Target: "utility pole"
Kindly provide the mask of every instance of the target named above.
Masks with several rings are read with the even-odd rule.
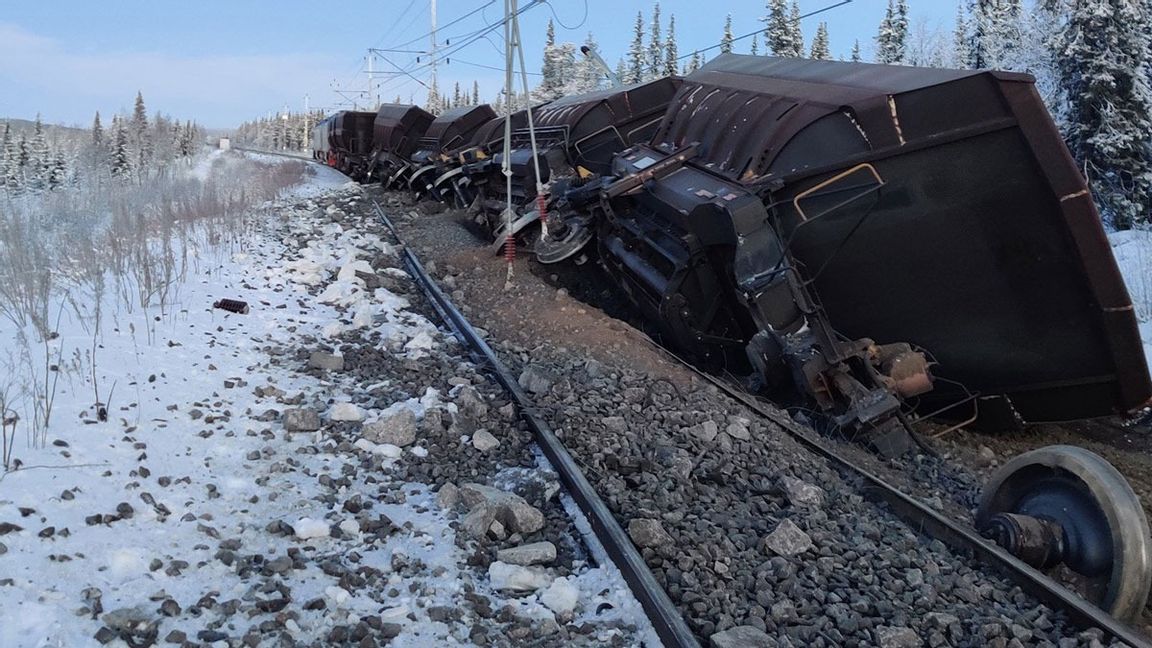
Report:
[[[369,50],[367,58],[368,90],[369,109],[375,110],[378,103],[374,91],[373,64],[374,54]]]
[[[309,95],[306,93],[304,97],[304,109],[303,132],[303,137],[302,142],[304,142],[304,146],[302,150],[308,150],[311,148],[310,139],[310,128],[309,123],[310,119],[309,108]]]
[[[437,23],[437,13],[436,0],[430,0],[430,6],[431,28],[430,32],[431,38],[431,69],[432,87],[439,89],[437,81],[436,56],[437,50],[437,39],[436,35]]]

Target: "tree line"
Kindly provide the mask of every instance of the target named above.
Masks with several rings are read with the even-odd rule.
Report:
[[[164,174],[175,161],[190,158],[203,140],[203,130],[192,121],[179,122],[160,114],[149,118],[142,95],[138,92],[132,115],[113,115],[111,129],[105,130],[99,111],[95,113],[91,130],[59,129],[51,142],[40,116],[36,116],[30,138],[26,132],[18,133],[7,120],[0,132],[0,185],[8,195],[31,194],[89,183],[144,181],[159,174]]]

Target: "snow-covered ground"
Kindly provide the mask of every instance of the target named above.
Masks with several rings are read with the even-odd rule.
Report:
[[[405,448],[363,440],[339,449],[326,431],[286,433],[281,415],[294,406],[319,408],[323,421],[364,418],[367,423],[408,408],[421,418],[429,409],[454,410],[450,395],[433,391],[374,410],[349,403],[354,377],[309,374],[290,367],[304,340],[324,340],[354,328],[379,330],[387,348],[403,360],[416,361],[436,347],[454,343],[386,287],[369,290],[355,271],[374,272],[367,260],[395,254],[380,238],[323,219],[312,198],[357,195],[360,190],[333,171],[313,166],[307,181],[261,213],[279,228],[255,229],[241,252],[208,247],[176,293],[177,304],[109,315],[100,334],[65,312],[48,347],[50,358],[65,350],[45,445],[32,448],[20,421],[13,459],[19,468],[0,475],[0,647],[124,645],[126,635],[224,646],[245,636],[286,635],[306,645],[332,645],[337,626],[370,627],[393,646],[470,645],[467,626],[453,625],[443,608],[459,606],[463,590],[485,593],[496,610],[508,605],[529,619],[547,618],[573,594],[579,598],[576,622],[607,609],[631,625],[643,618],[614,567],[586,568],[533,595],[510,597],[496,591],[469,566],[469,556],[458,546],[453,514],[436,505],[436,494],[422,483],[387,484],[387,477],[355,468],[372,453],[389,465],[428,455],[419,443]],[[378,575],[389,601],[361,594],[355,585],[365,575]],[[234,314],[213,307],[213,301],[240,296],[252,306],[249,314]],[[343,479],[334,496],[318,496],[318,481]],[[619,642],[618,631],[587,636],[593,644]],[[106,422],[99,419],[93,382],[108,405]],[[10,326],[0,331],[5,346],[18,343]],[[315,234],[301,252],[293,237]],[[375,501],[369,513],[348,501]]]
[[[1114,255],[1127,285],[1134,307],[1147,360],[1152,366],[1152,230],[1129,230],[1113,233],[1109,235]]]

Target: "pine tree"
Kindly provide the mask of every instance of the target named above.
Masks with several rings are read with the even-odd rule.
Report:
[[[804,57],[804,40],[802,30],[798,0],[793,0],[790,10],[789,19],[789,26],[791,33],[793,45],[792,57]]]
[[[758,55],[759,51],[758,34],[753,34],[750,50],[750,55]]]
[[[628,52],[628,59],[626,71],[626,76],[621,79],[624,84],[640,83],[643,79],[645,66],[644,35],[644,26],[642,13],[638,12],[635,23],[633,40]]]
[[[1019,48],[1021,36],[1021,0],[978,0],[972,4],[972,33],[970,38],[971,64],[976,68],[1006,69],[1014,66]],[[1043,9],[1043,2],[1036,8]],[[1100,0],[1084,0],[1096,3]]]
[[[957,7],[957,13],[953,35],[952,51],[950,63],[953,67],[961,69],[968,68],[971,63],[972,55],[968,21],[967,21],[963,4],[959,3]]]
[[[63,153],[58,151],[51,162],[47,180],[47,185],[48,189],[53,190],[59,188],[64,185],[68,177],[68,167]]]
[[[862,60],[860,44],[858,39],[855,39],[853,47],[851,53],[851,62],[860,63]]]
[[[51,157],[41,117],[37,114],[34,125],[33,137],[28,149],[28,157],[26,165],[27,186],[35,190],[45,189],[48,185],[48,179],[51,163]]]
[[[148,119],[144,101],[142,97],[142,93],[138,91],[135,103],[131,124],[130,140],[136,154],[136,170],[142,177],[147,175],[153,152],[151,138],[148,129]]]
[[[886,12],[880,26],[876,37],[877,47],[877,62],[883,64],[901,64],[905,59],[908,27],[906,0],[889,0]]]
[[[455,81],[454,88],[452,100],[452,107],[454,108],[463,106],[464,104],[461,92],[459,81]]]
[[[437,79],[433,76],[430,87],[428,89],[426,100],[425,109],[430,113],[437,116],[443,112],[443,104],[439,90]]]
[[[793,29],[792,18],[785,0],[770,0],[768,5],[769,13],[765,20],[764,39],[768,52],[775,56],[788,57],[799,56],[802,51],[802,43],[797,42],[796,35],[796,30]]]
[[[829,47],[829,40],[826,21],[819,24],[811,45],[810,58],[817,60],[831,60],[831,55]]]
[[[675,25],[675,15],[671,15],[669,21],[668,35],[665,42],[664,63],[661,76],[672,76],[678,74],[678,48],[676,40]]]
[[[474,80],[473,84],[472,97],[472,105],[480,105],[480,98],[478,81]],[[397,103],[401,103],[398,100]]]
[[[98,149],[103,146],[103,128],[101,122],[99,111],[96,111],[92,128],[92,145]]]
[[[703,65],[702,56],[698,50],[693,52],[692,56],[690,58],[686,63],[684,69],[684,74],[689,74],[699,69]]]
[[[1119,229],[1152,222],[1149,211],[1152,201],[1152,157],[1149,153],[1149,135],[1152,131],[1152,92],[1148,76],[1151,45],[1147,19],[1141,5],[1130,0],[1093,0],[1078,3],[1071,8],[1062,35],[1062,46],[1057,59],[1061,87],[1068,105],[1066,138],[1069,148],[1083,170],[1106,222]]]
[[[646,79],[655,79],[662,75],[665,63],[663,50],[664,46],[661,33],[660,6],[658,2],[654,4],[650,30],[647,62]]]
[[[18,158],[17,145],[12,135],[10,123],[5,122],[3,134],[0,144],[2,148],[0,152],[3,161],[0,165],[0,186],[11,193],[17,190]]]
[[[623,58],[619,58],[615,70],[616,78],[623,84],[628,84],[628,68]]]
[[[545,60],[540,85],[533,90],[533,98],[538,101],[552,101],[560,98],[571,92],[575,83],[576,69],[575,46],[571,43],[557,43],[553,39],[551,44],[545,46],[544,51]]]
[[[557,98],[562,82],[559,78],[559,72],[556,68],[556,62],[554,53],[556,44],[554,23],[549,19],[546,30],[546,39],[543,54],[543,60],[541,70],[541,82],[536,91],[543,101],[550,101]]]
[[[113,118],[113,133],[112,146],[109,156],[109,166],[111,175],[116,178],[125,178],[131,173],[132,165],[128,134],[122,119],[117,116]]]
[[[733,49],[732,17],[730,13],[726,17],[722,37],[720,43],[720,51],[722,54],[731,53]]]

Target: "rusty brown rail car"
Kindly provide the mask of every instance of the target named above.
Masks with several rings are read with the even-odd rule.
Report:
[[[715,366],[759,376],[765,383],[791,378],[817,391],[838,389],[824,377],[805,374],[806,356],[852,340],[910,344],[931,358],[936,389],[920,398],[931,405],[962,401],[989,414],[1032,422],[1091,417],[1130,411],[1148,404],[1152,392],[1133,310],[1088,189],[1027,74],[962,71],[724,55],[687,77],[651,141],[621,154],[603,196],[603,217],[598,220],[601,256],[640,307],[659,323],[668,341]],[[793,349],[795,332],[813,325],[821,319],[827,337]]]
[[[400,104],[383,104],[378,108],[374,121],[373,145],[369,165],[369,179],[378,179],[387,186],[393,177],[403,173],[412,166],[411,157],[419,146],[419,142],[435,118],[432,114],[414,105]]]
[[[420,141],[419,149],[410,157],[415,167],[407,180],[407,187],[421,195],[428,195],[436,190],[436,182],[453,160],[450,154],[469,144],[478,131],[490,122],[497,119],[495,111],[487,103],[476,106],[465,106],[446,111],[434,120]],[[439,198],[438,194],[431,197]]]

